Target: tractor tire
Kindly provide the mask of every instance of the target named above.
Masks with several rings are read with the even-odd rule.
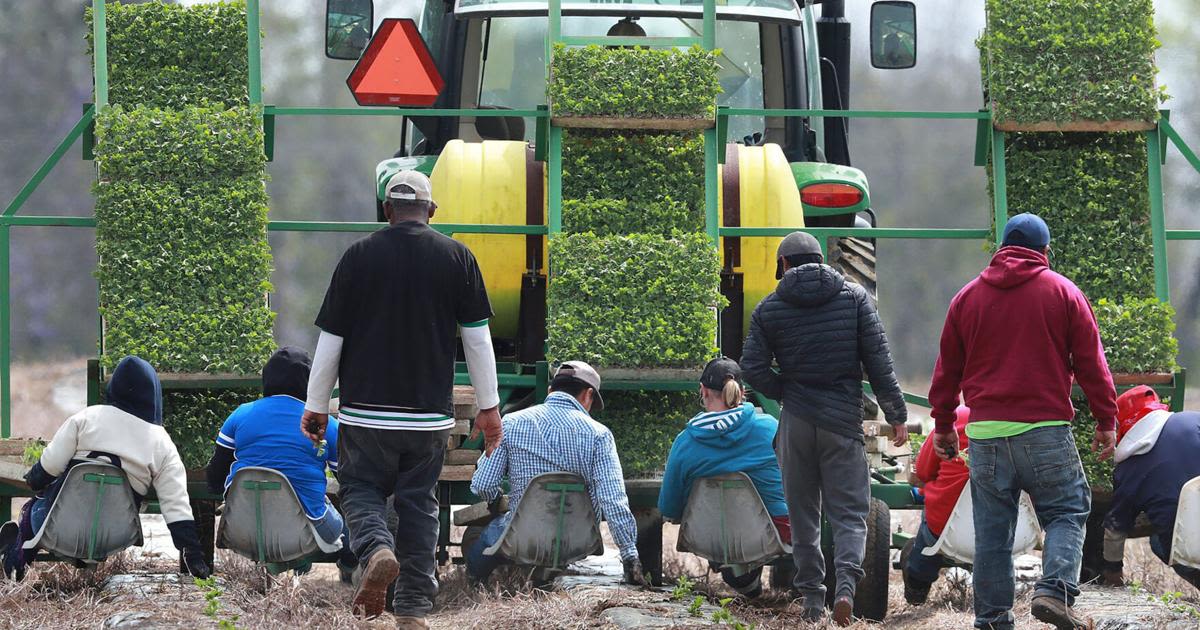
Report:
[[[830,264],[844,275],[846,279],[862,286],[873,299],[877,302],[876,244],[870,240],[855,238],[839,238],[834,240],[834,246],[830,248]]]
[[[783,592],[790,591],[793,587],[794,578],[796,573],[795,564],[793,558],[789,556],[776,561],[769,566],[769,575],[768,582],[770,589]]]
[[[887,613],[891,562],[890,555],[891,524],[889,507],[881,499],[871,498],[867,519],[867,529],[863,564],[864,576],[858,583],[854,600],[854,617],[878,622],[883,620]],[[836,592],[836,573],[833,560],[833,549],[823,549],[826,567],[825,585],[827,606],[832,607]]]

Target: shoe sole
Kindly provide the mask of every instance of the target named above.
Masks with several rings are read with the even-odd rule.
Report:
[[[361,583],[352,601],[352,610],[355,614],[368,619],[382,615],[386,606],[387,589],[397,578],[399,571],[399,565],[393,554],[387,552],[380,558],[372,557],[363,573]]]
[[[846,600],[837,600],[834,605],[832,618],[835,624],[840,627],[848,627],[852,622],[853,602]]]
[[[1091,627],[1087,623],[1080,621],[1073,620],[1068,616],[1065,617],[1060,614],[1057,609],[1040,602],[1035,601],[1031,607],[1031,612],[1034,617],[1040,621],[1055,626],[1057,630],[1085,630]]]

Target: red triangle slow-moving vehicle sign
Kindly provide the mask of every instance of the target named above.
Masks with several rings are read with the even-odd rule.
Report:
[[[347,79],[347,83],[358,105],[423,106],[433,105],[444,86],[444,82],[422,37],[412,19],[388,18],[383,21]]]

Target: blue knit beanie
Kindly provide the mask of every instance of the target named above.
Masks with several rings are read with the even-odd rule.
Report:
[[[1040,251],[1047,247],[1050,242],[1050,234],[1047,224],[1038,216],[1031,213],[1022,213],[1009,219],[1004,229],[1003,234],[1002,246],[1018,246]]]

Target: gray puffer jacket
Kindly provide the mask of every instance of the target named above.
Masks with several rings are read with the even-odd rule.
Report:
[[[762,300],[754,310],[741,362],[746,381],[756,390],[769,398],[781,401],[788,413],[829,431],[850,437],[862,438],[863,396],[861,385],[864,369],[886,419],[891,425],[906,422],[907,411],[895,373],[884,329],[871,298],[861,286],[845,280],[840,273],[828,265],[807,264],[787,270],[774,292]],[[772,361],[778,362],[778,371],[772,368]]]

